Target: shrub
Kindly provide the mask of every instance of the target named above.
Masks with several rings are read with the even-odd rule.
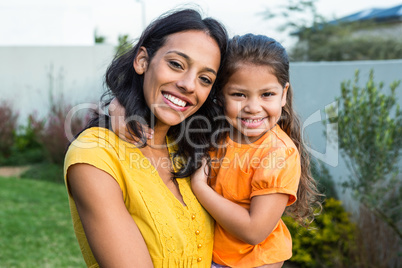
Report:
[[[12,148],[12,152],[7,162],[8,165],[24,165],[42,162],[44,159],[44,153],[43,148],[40,142],[40,136],[43,130],[44,124],[44,120],[39,120],[36,113],[32,113],[34,114],[29,115],[27,120],[27,124],[19,127],[17,134],[15,136],[15,142]]]
[[[58,100],[52,103],[45,125],[40,137],[40,142],[44,148],[46,154],[50,162],[61,165],[63,164],[65,152],[69,141],[66,136],[65,123],[68,112],[72,109],[72,106],[65,103],[62,95]],[[80,116],[74,116],[71,121],[71,130],[73,135],[76,135],[79,131],[83,129],[86,123],[85,118]]]
[[[330,198],[331,197],[337,199],[339,198],[335,189],[335,185],[332,177],[328,169],[323,162],[322,162],[318,160],[314,161],[312,157],[311,160],[310,164],[312,176],[318,183],[318,189],[320,193],[323,193],[326,198]]]
[[[340,201],[333,198],[329,198],[324,202],[322,212],[315,220],[308,229],[301,226],[292,218],[288,216],[282,217],[292,235],[293,243],[293,257],[288,261],[301,267],[315,268],[313,267],[352,267],[354,260],[354,254],[356,246],[355,241],[356,226],[350,220],[350,215],[344,209]]]
[[[18,115],[14,113],[11,106],[5,102],[0,103],[0,165],[10,165],[14,166],[31,164],[48,161],[55,164],[62,165],[63,163],[65,151],[69,141],[66,135],[65,124],[67,115],[72,108],[72,106],[65,103],[61,95],[56,101],[51,97],[51,106],[45,119],[38,118],[37,113],[33,113],[28,116],[26,125],[19,126],[17,132],[17,121]],[[83,114],[79,113],[71,119],[71,123],[68,130],[73,136],[83,129],[89,117],[89,113],[86,117]]]
[[[343,183],[344,187],[352,190],[354,198],[386,222],[402,240],[402,219],[401,215],[402,191],[402,178],[399,174],[402,149],[402,112],[396,98],[396,89],[401,81],[396,81],[390,84],[390,89],[388,93],[383,91],[384,83],[375,83],[373,70],[371,71],[367,83],[363,86],[359,86],[359,71],[356,71],[354,82],[346,81],[341,84],[341,96],[336,99],[339,104],[339,108],[333,107],[327,110],[330,123],[337,121],[338,135],[334,138],[338,139],[341,153],[344,158],[351,175],[348,180]],[[330,116],[337,112],[338,116]]]
[[[41,163],[39,164],[33,165],[33,166],[23,173],[22,173],[20,177],[23,178],[37,180],[52,182],[57,183],[64,183],[63,172],[63,167],[60,165],[52,163]]]
[[[36,112],[28,115],[27,124],[19,127],[18,133],[16,137],[15,145],[17,150],[21,151],[29,149],[35,149],[42,148],[40,141],[40,136],[44,128],[45,119],[39,119]]]
[[[18,114],[13,111],[12,106],[4,101],[0,102],[0,158],[8,158],[12,151],[12,147],[15,141],[15,135],[17,127]]]

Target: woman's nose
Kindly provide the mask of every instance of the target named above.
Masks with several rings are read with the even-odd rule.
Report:
[[[177,82],[177,86],[184,91],[189,92],[194,92],[196,87],[196,75],[191,72],[188,72],[184,74],[183,75]]]

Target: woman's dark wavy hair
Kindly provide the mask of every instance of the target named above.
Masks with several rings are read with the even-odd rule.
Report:
[[[242,36],[236,36],[229,40],[227,53],[223,63],[221,73],[216,82],[218,88],[223,88],[233,73],[246,64],[251,64],[259,66],[268,66],[283,88],[290,81],[289,72],[289,58],[284,48],[280,43],[273,39],[263,35],[246,34]],[[314,209],[321,206],[319,197],[322,196],[317,189],[317,183],[311,175],[310,166],[310,158],[301,137],[301,125],[300,120],[293,107],[293,89],[289,84],[286,101],[286,105],[282,109],[281,117],[278,124],[287,134],[295,144],[300,154],[301,162],[301,176],[297,194],[297,202],[286,210],[298,220],[303,223],[305,219],[312,219],[314,215]],[[217,102],[224,105],[222,90],[217,93]],[[219,121],[222,125],[218,128],[228,129],[228,122]]]
[[[222,63],[225,56],[228,38],[226,30],[223,25],[213,18],[202,18],[198,11],[191,9],[186,9],[167,12],[152,22],[144,31],[133,48],[122,54],[117,54],[106,71],[105,80],[108,90],[101,98],[110,97],[104,104],[108,105],[114,96],[125,109],[126,123],[136,137],[140,138],[145,147],[147,142],[141,126],[138,122],[150,125],[154,116],[146,103],[143,92],[143,75],[138,75],[133,68],[133,62],[141,46],[146,47],[150,62],[155,54],[165,43],[169,35],[176,33],[193,30],[202,31],[215,40],[220,50]],[[169,128],[168,136],[177,143],[178,150],[173,156],[176,163],[182,163],[173,174],[174,178],[182,178],[191,175],[200,165],[202,157],[207,155],[212,133],[203,131],[210,128],[209,124],[218,113],[217,106],[213,101],[216,91],[216,86],[213,86],[211,92],[202,107],[194,114],[178,125]],[[89,123],[86,128],[99,126],[111,129],[111,125],[108,116],[96,115]],[[191,137],[189,137],[189,124],[191,124]],[[202,131],[193,131],[198,128]]]

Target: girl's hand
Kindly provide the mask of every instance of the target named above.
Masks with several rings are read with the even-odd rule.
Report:
[[[139,138],[138,140],[133,139],[134,135],[132,131],[128,127],[125,121],[125,108],[120,104],[115,97],[111,102],[108,108],[109,114],[111,121],[112,129],[115,133],[117,135],[122,139],[128,142],[135,144],[139,142]],[[154,131],[146,125],[141,125],[145,136],[148,140],[153,138]]]
[[[209,169],[208,165],[207,160],[206,158],[203,158],[201,167],[197,170],[191,175],[191,184],[193,189],[199,186],[203,185],[207,185],[208,181]]]

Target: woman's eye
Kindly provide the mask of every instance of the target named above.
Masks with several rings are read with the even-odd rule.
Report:
[[[176,69],[183,69],[182,65],[179,63],[175,61],[169,61],[169,65]]]
[[[209,78],[205,77],[200,77],[201,81],[205,84],[210,85],[212,84],[212,82]]]

